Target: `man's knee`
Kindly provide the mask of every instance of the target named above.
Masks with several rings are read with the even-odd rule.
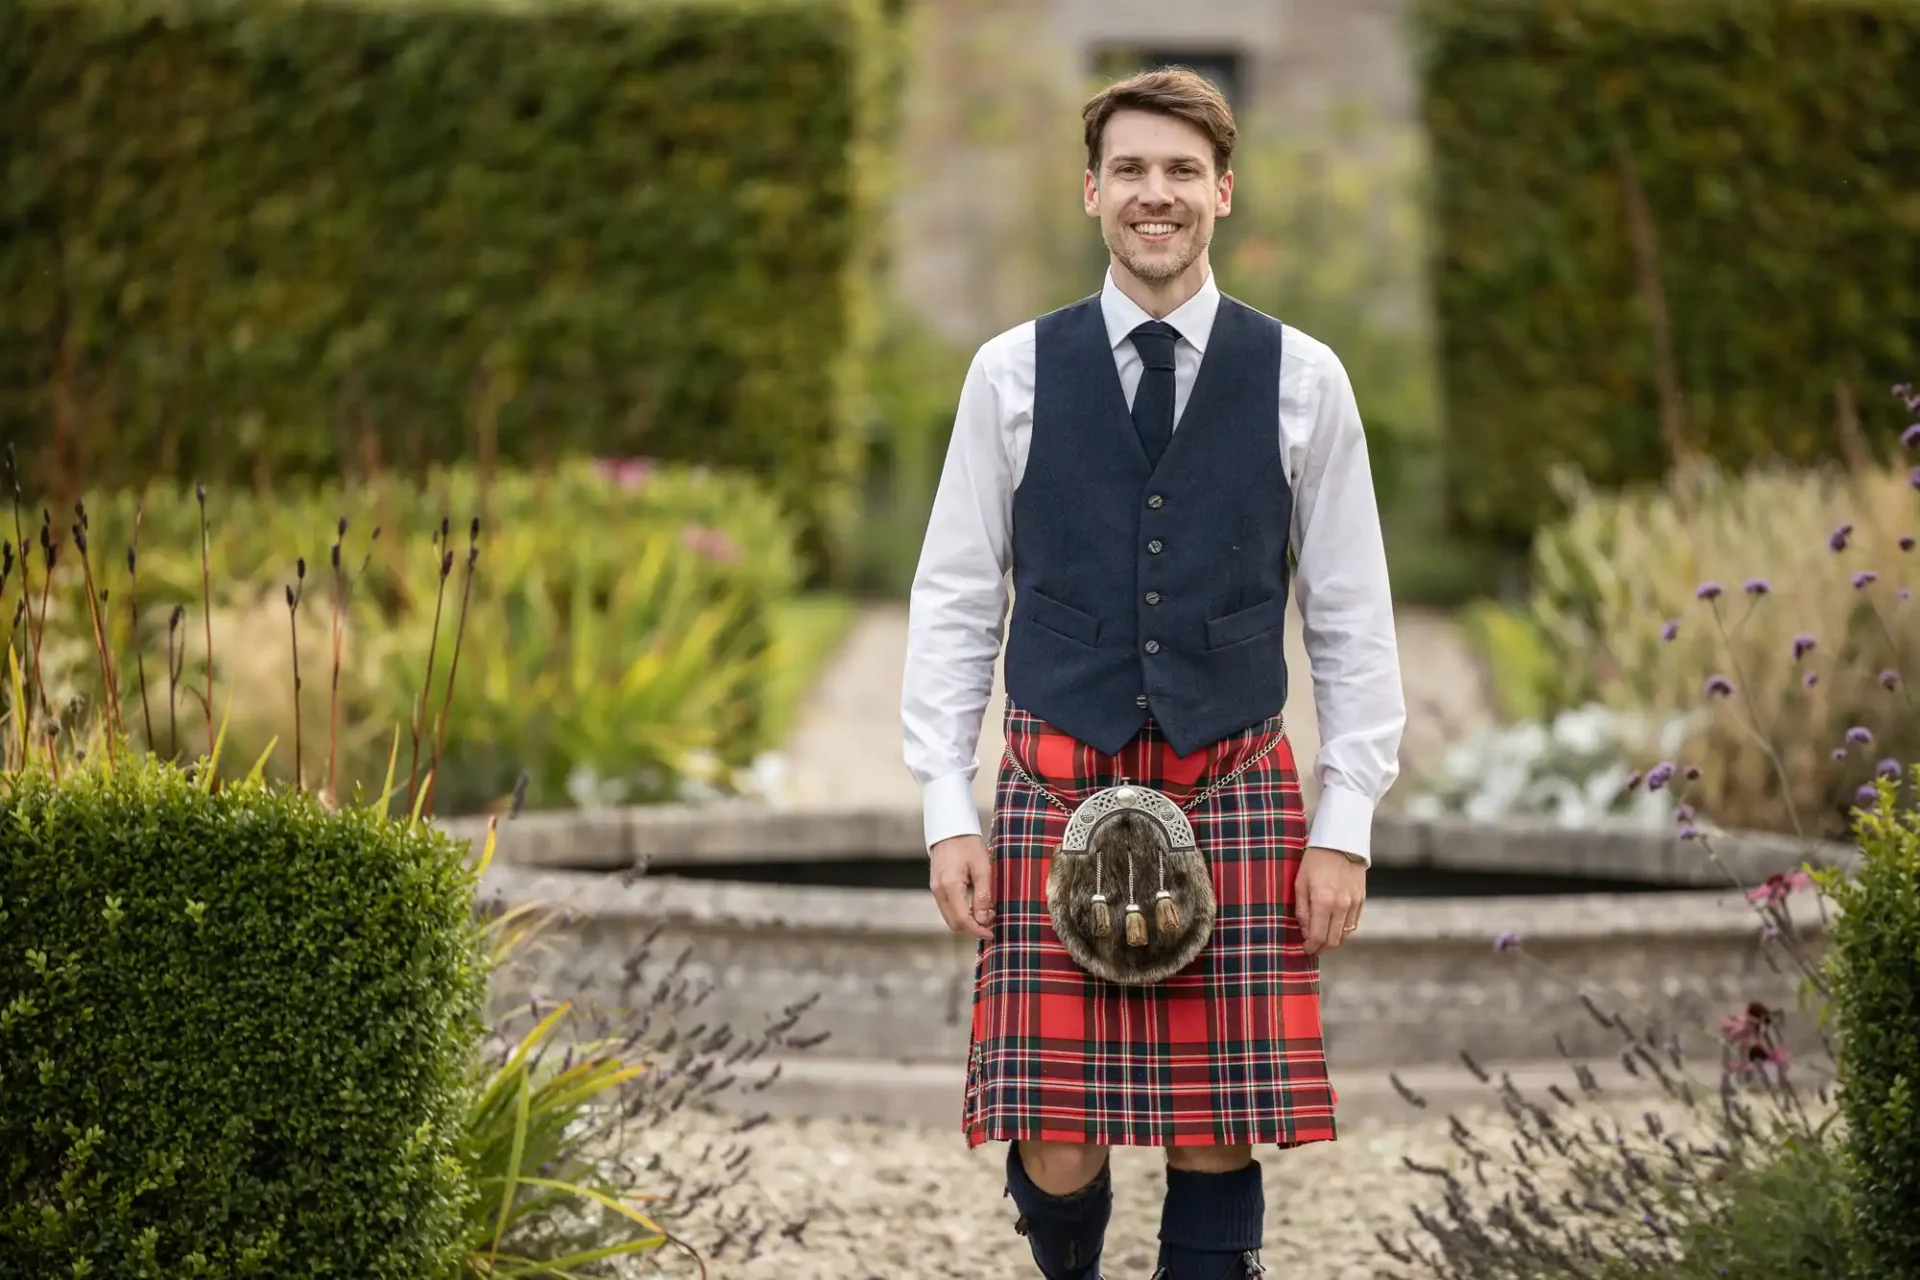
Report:
[[[1233,1172],[1249,1165],[1254,1157],[1250,1143],[1220,1146],[1172,1146],[1167,1148],[1167,1162],[1170,1167],[1190,1172],[1219,1173]]]
[[[1063,1142],[1028,1140],[1022,1139],[1018,1145],[1020,1159],[1029,1179],[1045,1193],[1055,1196],[1070,1195],[1092,1184],[1107,1163],[1108,1151],[1104,1146]]]

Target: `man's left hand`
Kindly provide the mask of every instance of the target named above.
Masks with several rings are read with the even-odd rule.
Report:
[[[1297,915],[1303,931],[1305,951],[1312,955],[1338,946],[1357,929],[1365,897],[1366,866],[1338,851],[1322,847],[1309,847],[1304,853],[1297,873],[1295,893]]]

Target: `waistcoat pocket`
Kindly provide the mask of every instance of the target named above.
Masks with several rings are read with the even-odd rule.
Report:
[[[1284,603],[1279,597],[1270,597],[1254,605],[1220,617],[1209,619],[1206,624],[1207,645],[1210,650],[1224,648],[1266,635],[1282,625],[1284,618]]]

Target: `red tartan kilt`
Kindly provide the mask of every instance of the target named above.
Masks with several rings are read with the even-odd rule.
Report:
[[[1334,1097],[1323,1054],[1318,960],[1305,952],[1294,910],[1294,881],[1306,842],[1306,825],[1295,763],[1279,717],[1183,759],[1175,755],[1152,723],[1117,756],[1102,755],[1009,704],[1005,720],[1008,753],[1069,807],[1122,778],[1160,789],[1179,804],[1272,743],[1273,750],[1187,815],[1210,866],[1219,911],[1208,945],[1187,968],[1158,984],[1129,988],[1094,977],[1076,966],[1052,931],[1046,892],[1049,856],[1064,834],[1067,815],[1001,761],[990,833],[996,925],[977,953],[963,1124],[969,1145],[1022,1138],[1113,1145],[1296,1145],[1335,1138]]]

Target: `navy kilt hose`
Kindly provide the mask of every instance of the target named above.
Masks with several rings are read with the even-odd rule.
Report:
[[[1296,765],[1279,716],[1183,759],[1174,754],[1153,722],[1116,756],[1101,754],[1009,703],[1005,720],[1007,753],[1069,808],[1121,778],[1161,790],[1178,804],[1268,747],[1266,756],[1187,814],[1211,869],[1219,911],[1208,945],[1187,968],[1157,984],[1130,988],[1095,978],[1078,967],[1052,932],[1046,889],[1050,854],[1062,838],[1069,817],[1001,759],[989,839],[996,923],[977,953],[963,1123],[969,1146],[1022,1138],[1110,1145],[1295,1145],[1335,1139],[1335,1102],[1323,1054],[1318,960],[1305,952],[1294,905],[1294,883],[1308,834]]]

